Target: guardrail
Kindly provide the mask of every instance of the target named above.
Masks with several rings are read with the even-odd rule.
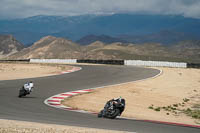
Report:
[[[77,60],[77,63],[87,63],[100,64],[106,64],[119,65],[124,65],[124,60]]]
[[[125,63],[123,64],[127,65],[142,66],[158,67],[176,67],[183,68],[187,68],[187,63],[179,62],[172,62],[158,61],[149,61],[135,60],[125,60]]]
[[[30,59],[19,59],[17,60],[0,60],[0,62],[30,62]]]
[[[77,63],[77,59],[30,59],[30,62],[35,63]]]
[[[200,68],[200,64],[196,63],[187,63],[187,68]]]
[[[125,65],[142,66],[160,67],[170,67],[187,68],[200,68],[200,64],[196,63],[192,63],[176,62],[158,61],[151,61],[133,60],[88,60],[90,59],[86,60],[68,59],[20,59],[16,60],[0,60],[0,62],[24,62],[41,63],[87,63],[102,64],[106,64],[121,65]]]

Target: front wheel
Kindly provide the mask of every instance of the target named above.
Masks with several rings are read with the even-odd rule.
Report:
[[[103,116],[103,110],[101,110],[98,114],[98,118],[104,117]]]
[[[22,96],[26,96],[26,92],[24,90],[20,89],[19,94],[19,96],[17,97],[21,98]]]
[[[114,109],[116,110],[112,113],[107,115],[106,117],[111,119],[115,119],[120,113],[120,110],[118,109]]]

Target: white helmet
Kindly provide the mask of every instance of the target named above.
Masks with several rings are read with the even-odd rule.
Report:
[[[29,84],[30,87],[32,88],[34,85],[32,81],[30,81]]]

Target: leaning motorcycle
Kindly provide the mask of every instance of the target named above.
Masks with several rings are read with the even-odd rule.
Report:
[[[106,118],[115,119],[116,117],[121,115],[125,108],[125,101],[123,98],[122,102],[116,101],[112,101],[112,100],[107,102],[105,106],[104,105],[104,109],[99,112],[98,117],[102,117]]]
[[[25,90],[23,87],[21,88],[20,88],[19,92],[19,96],[17,97],[22,98],[20,97],[25,96],[29,94],[30,94],[30,92]]]

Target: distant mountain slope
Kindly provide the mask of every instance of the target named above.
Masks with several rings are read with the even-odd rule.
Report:
[[[180,41],[189,40],[194,40],[199,39],[199,36],[194,36],[196,35],[187,34],[182,32],[178,32],[166,30],[165,31],[161,31],[157,33],[155,33],[144,35],[121,35],[117,37],[113,37],[106,35],[98,35],[100,36],[94,35],[89,35],[85,36],[76,42],[82,45],[87,45],[96,41],[100,41],[107,44],[116,42],[127,43],[135,43],[139,44],[148,43],[160,43],[164,45],[172,45]]]
[[[177,55],[181,57],[187,59],[189,59],[198,60],[196,61],[200,60],[200,40],[188,40],[186,41],[182,41],[178,43],[175,45],[171,46],[170,50],[176,52]]]
[[[100,48],[104,47],[106,44],[100,41],[96,41],[88,45],[82,47],[82,51],[86,52],[84,51],[90,51]]]
[[[82,45],[87,45],[97,41],[101,41],[101,42],[109,44],[110,43],[118,42],[127,43],[127,41],[117,38],[106,35],[98,35],[100,36],[96,35],[89,35],[82,37],[80,40],[76,41],[76,42]]]
[[[58,38],[51,36],[47,36],[43,38],[42,38],[31,46],[27,48],[25,48],[17,53],[14,54],[9,57],[11,59],[18,59],[39,58],[45,58],[47,59],[52,58],[69,59],[73,58],[78,59],[133,59],[136,57],[144,56],[151,57],[158,57],[160,56],[165,57],[169,57],[171,56],[169,50],[168,52],[166,47],[159,45],[161,44],[148,44],[138,45],[129,43],[121,43],[121,42],[106,44],[102,42],[98,41],[97,41],[85,46],[81,46],[66,39],[62,38]]]
[[[85,54],[84,58],[89,59],[94,59],[92,58],[101,59],[144,59],[148,60],[149,59],[156,60],[161,59],[160,57],[164,58],[173,57],[174,53],[170,52],[166,47],[159,45],[161,44],[151,43],[139,45],[128,43],[130,44],[117,43],[113,43],[105,45],[103,45],[100,43],[95,42],[95,46],[94,48],[94,43],[90,45],[88,45],[86,51],[84,52]],[[93,46],[93,49],[90,48]]]
[[[67,17],[55,16],[36,16],[22,19],[8,20],[0,20],[0,33],[7,34],[12,34],[21,42],[25,44],[30,44],[34,42],[43,36],[52,35],[58,37],[68,38],[73,41],[78,40],[83,37],[87,35],[102,35],[102,34],[114,37],[121,35],[132,35],[130,36],[156,34],[162,31],[173,31],[177,33],[189,34],[191,36],[200,36],[200,29],[199,31],[200,23],[200,19],[185,18],[181,16],[159,15],[146,15],[124,14],[115,14],[113,15],[102,16],[100,15],[87,15]],[[168,39],[163,39],[165,36],[165,34],[159,34],[163,37],[158,36],[164,43],[172,42],[177,40],[172,36],[168,35]],[[153,35],[153,36],[146,40],[154,40],[157,36],[158,35]],[[144,38],[140,38],[141,41]],[[191,39],[190,37],[186,39]],[[126,40],[127,39],[121,39]]]
[[[187,33],[182,32],[178,32],[167,30],[163,30],[165,31],[161,31],[157,33],[155,33],[144,35],[121,35],[117,38],[124,40],[129,41],[127,42],[142,43],[160,43],[166,45],[171,45],[180,41],[188,40],[192,40],[199,39],[199,36],[194,35]]]
[[[145,60],[168,61],[174,61],[195,62],[200,62],[200,41],[198,40],[182,41],[174,45],[168,46],[162,45],[159,43],[145,43],[141,44],[125,43],[117,42],[108,44],[98,41],[91,43],[92,44],[82,46],[71,41],[63,38],[59,38],[51,36],[47,36],[42,38],[31,46],[9,56],[9,59],[27,59],[32,58],[49,59],[53,58],[54,59],[102,59],[106,60],[109,59],[113,59],[117,60],[122,59],[130,60],[132,59],[141,60]]]
[[[81,54],[80,47],[78,44],[74,43],[73,42],[66,39],[53,37],[54,36],[47,36],[43,38],[36,42],[30,47],[24,49],[17,53],[10,56],[10,58],[24,59],[31,58],[44,58],[48,59],[53,58],[57,58],[61,59],[68,58],[72,59],[75,58],[80,58],[82,53]]]
[[[23,49],[24,48],[23,44],[22,44],[15,39],[12,35],[0,35],[0,58],[5,57],[12,54],[17,52]]]

